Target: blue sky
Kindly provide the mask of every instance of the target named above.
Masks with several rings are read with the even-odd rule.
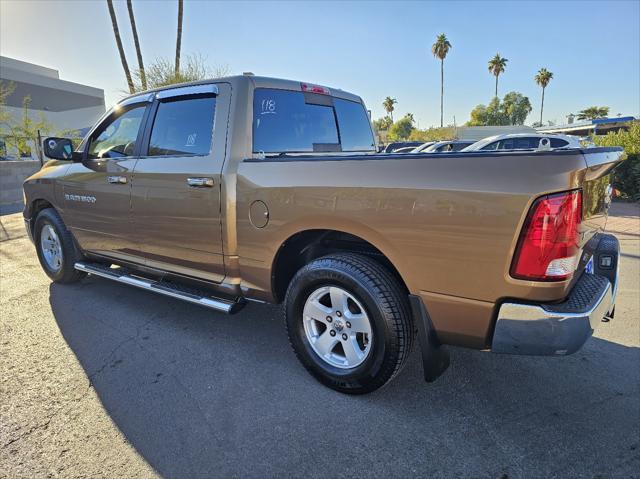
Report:
[[[438,33],[445,32],[453,47],[445,62],[445,123],[468,121],[470,110],[479,103],[487,103],[493,95],[494,79],[487,71],[487,61],[497,52],[509,59],[507,70],[500,79],[499,96],[515,89],[528,96],[535,107],[527,122],[534,122],[539,116],[540,90],[532,79],[539,68],[546,67],[555,74],[545,96],[545,119],[563,123],[565,115],[591,105],[610,105],[612,114],[640,114],[640,1],[555,1],[341,2],[214,2],[185,0],[183,54],[202,53],[212,66],[227,65],[232,73],[251,71],[257,74],[303,80],[351,91],[362,96],[376,119],[384,114],[381,102],[387,95],[398,99],[396,118],[411,111],[422,127],[439,124],[439,63],[431,56],[430,47]],[[63,79],[104,88],[108,105],[116,101],[126,87],[105,1],[24,1],[0,0],[0,54],[58,69]],[[133,0],[144,59],[148,63],[157,57],[172,57],[175,51],[176,1]],[[131,67],[136,64],[125,2],[116,2],[117,16]]]

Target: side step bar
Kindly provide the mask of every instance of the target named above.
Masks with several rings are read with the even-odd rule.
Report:
[[[210,296],[207,292],[186,286],[164,281],[156,281],[133,275],[124,268],[112,268],[96,263],[76,262],[74,266],[77,270],[150,291],[196,304],[221,312],[232,314],[240,310],[244,305],[244,301],[241,299],[234,301]]]

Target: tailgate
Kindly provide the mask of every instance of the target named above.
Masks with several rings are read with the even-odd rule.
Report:
[[[617,147],[613,148],[594,148],[582,150],[587,167],[583,184],[583,233],[585,243],[596,233],[604,230],[612,195],[612,169],[627,157],[622,148]]]
[[[622,148],[613,147],[611,148],[596,148],[584,149],[583,153],[587,167],[582,185],[583,193],[583,217],[581,229],[581,242],[580,246],[584,251],[578,266],[578,271],[583,270],[591,257],[596,242],[589,242],[598,232],[604,231],[612,196],[612,170],[627,157]]]

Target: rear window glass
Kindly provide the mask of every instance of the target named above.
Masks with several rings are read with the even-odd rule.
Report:
[[[373,151],[375,147],[367,113],[360,103],[329,97],[322,97],[322,104],[306,103],[304,92],[270,89],[256,89],[254,96],[253,135],[253,151],[266,153],[299,152]]]
[[[334,105],[338,120],[342,151],[369,151],[375,149],[375,144],[367,113],[361,103],[335,98]]]

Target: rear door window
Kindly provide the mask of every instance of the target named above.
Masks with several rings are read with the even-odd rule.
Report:
[[[361,103],[335,98],[325,95],[312,94],[294,91],[259,88],[254,92],[253,133],[253,151],[258,153],[363,151],[375,151],[375,145],[367,113]]]
[[[207,155],[211,148],[216,99],[212,96],[199,96],[195,97],[177,97],[168,101],[161,101],[158,106],[151,133],[147,156],[188,156]]]

